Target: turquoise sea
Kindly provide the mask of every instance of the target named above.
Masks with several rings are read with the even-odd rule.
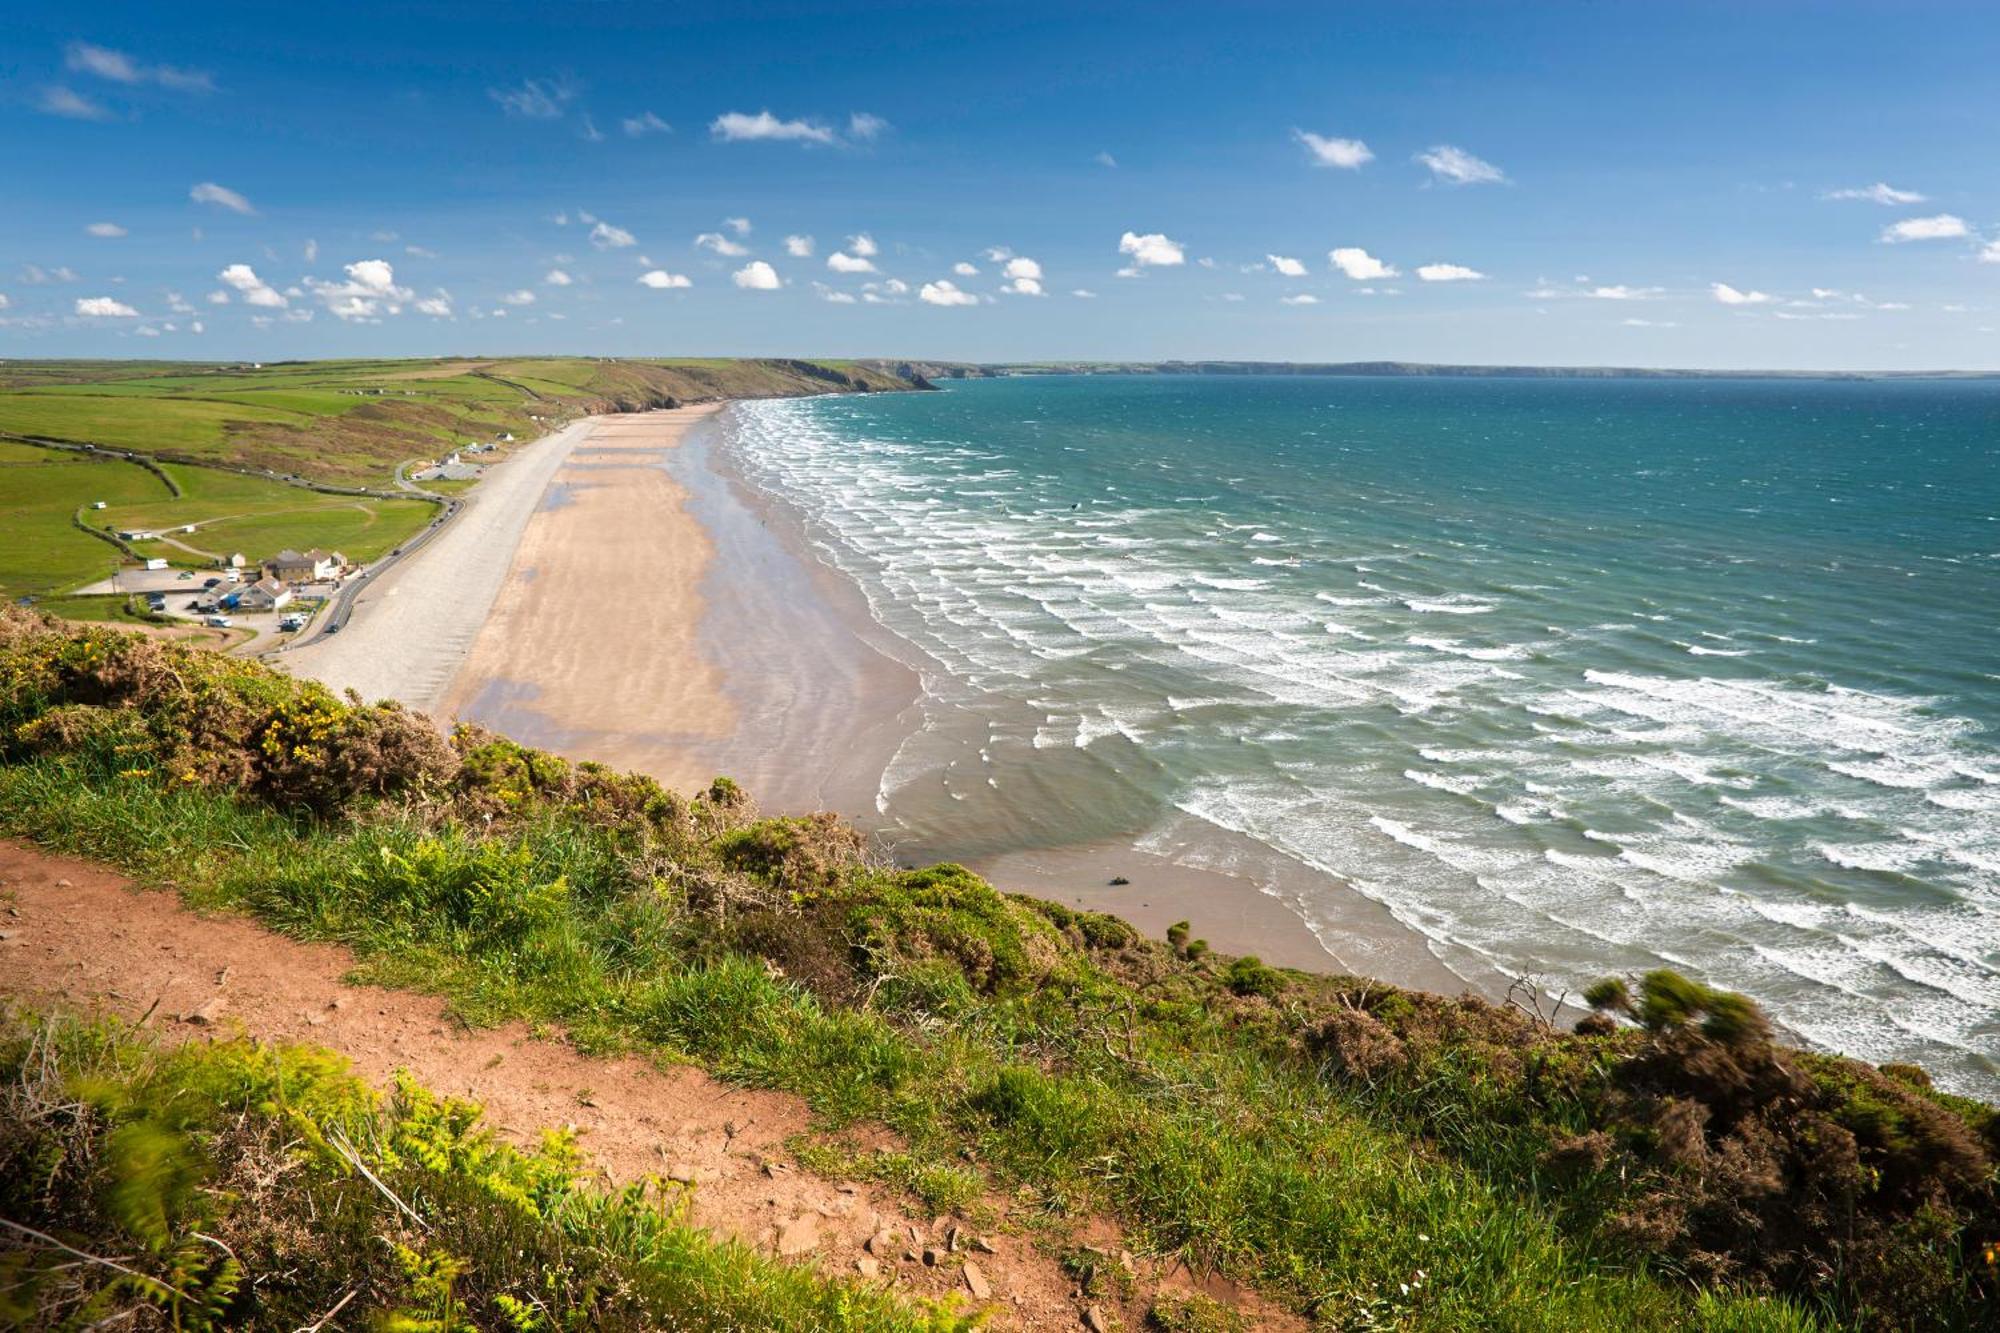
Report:
[[[924,667],[923,721],[882,780],[883,820],[932,854],[968,857],[1118,837],[1212,868],[1246,836],[1276,863],[1320,871],[1329,896],[1357,890],[1383,904],[1451,967],[1541,975],[1552,988],[1664,964],[1755,995],[1798,1037],[1874,1060],[1920,1059],[1952,1087],[2000,1092],[2000,383],[1105,376],[959,382],[938,393],[750,404],[725,445],[748,475],[802,515],[822,556],[860,584],[875,615]]]

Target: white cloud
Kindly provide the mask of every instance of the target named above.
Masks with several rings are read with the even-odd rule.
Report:
[[[11,304],[9,297],[4,293],[0,293],[0,310],[7,309]]]
[[[561,268],[554,268],[547,273],[543,280],[546,285],[561,287],[573,285],[573,277]]]
[[[1972,234],[1964,220],[1952,214],[1940,214],[1934,216],[1903,219],[1884,229],[1879,239],[1885,243],[1964,238]]]
[[[417,312],[433,318],[451,318],[453,314],[452,300],[448,292],[440,288],[433,296],[416,300],[413,307]]]
[[[576,96],[577,90],[565,80],[526,79],[518,89],[489,89],[489,96],[500,105],[507,114],[533,120],[553,120],[561,117],[566,107]]]
[[[256,210],[242,194],[213,182],[203,182],[191,187],[189,199],[194,202],[214,205],[242,215],[252,215]]]
[[[1303,277],[1307,275],[1306,266],[1296,258],[1267,253],[1266,258],[1271,267],[1282,276],[1291,277]]]
[[[602,220],[597,220],[589,233],[589,238],[593,246],[601,250],[620,249],[632,247],[636,244],[636,238],[631,232]]]
[[[1621,324],[1626,327],[1648,328],[1652,327],[1663,328],[1671,328],[1679,326],[1673,321],[1657,321],[1637,317],[1622,319]]]
[[[671,273],[663,270],[653,269],[642,275],[637,281],[642,285],[655,289],[675,289],[688,288],[693,285],[690,278],[685,275]]]
[[[1289,305],[1315,305],[1319,303],[1319,297],[1309,293],[1298,293],[1300,294],[1287,295],[1280,298],[1281,303]]]
[[[1725,283],[1716,282],[1711,284],[1711,292],[1715,300],[1726,305],[1751,305],[1768,303],[1775,299],[1768,294],[1755,290],[1743,291]]]
[[[27,263],[22,266],[21,272],[22,280],[31,285],[39,285],[77,281],[79,275],[67,266],[60,266],[53,270],[45,270],[33,263]]]
[[[1227,302],[1243,302],[1246,298],[1240,293],[1233,292],[1223,293],[1221,299]]]
[[[1910,205],[1925,202],[1927,198],[1924,194],[1914,191],[1899,189],[1881,182],[1866,187],[1841,189],[1825,192],[1821,197],[1828,200],[1855,200],[1866,201],[1888,206]]]
[[[857,304],[857,298],[851,293],[834,288],[815,280],[811,285],[818,299],[832,304]]]
[[[126,228],[115,223],[109,222],[96,222],[88,225],[85,229],[86,233],[92,237],[108,239],[123,238],[129,234]]]
[[[1507,178],[1500,168],[1456,147],[1449,145],[1438,145],[1416,156],[1416,160],[1430,169],[1435,179],[1456,185],[1505,183]]]
[[[863,232],[848,238],[848,247],[854,254],[866,257],[875,257],[879,252],[879,246],[869,233]]]
[[[36,102],[37,109],[46,114],[77,120],[104,121],[112,119],[112,113],[100,104],[66,87],[50,86],[41,90]]]
[[[1307,148],[1315,166],[1356,170],[1373,159],[1375,155],[1362,140],[1323,136],[1299,129],[1293,129],[1293,138]]]
[[[736,233],[739,237],[746,236],[752,231],[752,225],[748,217],[725,217],[724,224]]]
[[[302,248],[303,258],[308,265],[316,262],[319,248],[315,239],[308,239]]]
[[[121,52],[82,42],[73,42],[66,49],[66,67],[70,70],[129,85],[151,83],[177,91],[208,92],[214,89],[212,77],[205,72],[162,65],[146,65]]]
[[[1002,274],[1011,279],[1025,279],[1039,281],[1044,275],[1040,264],[1031,258],[1016,256],[1007,261]]]
[[[737,287],[750,290],[776,290],[782,285],[779,276],[769,264],[760,260],[754,260],[732,274],[732,280]]]
[[[525,306],[534,304],[537,299],[536,294],[531,290],[523,288],[506,294],[501,299],[503,303],[512,306]]]
[[[1135,269],[1153,266],[1178,266],[1185,262],[1185,247],[1160,233],[1138,234],[1128,231],[1121,236],[1118,253],[1132,257]]]
[[[978,304],[978,296],[961,290],[949,280],[940,279],[934,282],[927,282],[919,289],[919,299],[926,303],[941,306],[966,306]]]
[[[738,112],[729,112],[717,117],[709,126],[712,137],[726,142],[768,140],[832,143],[836,137],[829,127],[804,120],[780,120],[766,109],[754,115]]]
[[[706,232],[698,235],[693,242],[696,247],[708,249],[723,257],[743,257],[749,253],[748,249],[719,232]]]
[[[671,126],[649,109],[636,116],[624,118],[621,122],[622,132],[629,137],[640,137],[653,134],[671,133]]]
[[[1397,276],[1398,270],[1373,256],[1364,249],[1357,247],[1341,247],[1329,251],[1328,258],[1332,265],[1352,280],[1365,281]]]
[[[85,317],[134,318],[139,314],[134,308],[111,297],[77,298],[74,304],[75,314]]]
[[[196,313],[196,309],[178,291],[168,290],[165,294],[169,309],[177,314],[188,315]]]
[[[308,277],[306,285],[336,317],[344,321],[373,321],[383,313],[395,315],[415,297],[412,291],[396,284],[392,265],[385,259],[361,260],[344,266],[348,281],[340,284]]]
[[[868,259],[836,251],[826,258],[826,265],[830,270],[841,273],[870,273],[877,272],[876,266]]]
[[[287,298],[260,279],[249,264],[237,263],[227,267],[216,275],[219,279],[242,295],[246,304],[266,308],[285,308],[288,304]],[[210,297],[212,302],[218,293],[212,293]]]
[[[414,244],[404,246],[404,251],[408,256],[424,259],[435,259],[439,257],[438,252],[423,246]]]
[[[1096,164],[1107,168],[1116,168],[1118,164],[1114,156],[1106,151],[1100,151],[1092,159]]]
[[[1987,242],[1981,250],[1978,257],[1981,262],[2000,264],[2000,239],[1996,239]]]
[[[1585,295],[1592,299],[1626,301],[1652,299],[1661,295],[1664,289],[1657,287],[1635,287],[1624,285],[1600,285],[1590,289]]]
[[[784,246],[788,255],[795,258],[809,258],[815,253],[815,242],[813,237],[809,235],[794,234],[784,237]]]
[[[1122,279],[1134,279],[1142,276],[1141,270],[1136,266],[1126,266],[1115,270],[1115,276]]]
[[[1448,263],[1434,263],[1420,266],[1415,270],[1420,280],[1428,282],[1443,282],[1483,280],[1486,274],[1463,265]]]
[[[1097,293],[1088,289],[1079,288],[1071,290],[1070,295],[1075,298],[1084,299],[1096,299]]]
[[[953,273],[958,276],[965,277],[977,276],[980,271],[977,266],[967,261],[959,261],[953,265]]]
[[[1002,292],[1019,295],[1040,297],[1046,295],[1040,278],[1016,277],[1001,288]]]
[[[228,292],[218,289],[208,293],[205,298],[209,304],[218,306],[230,304],[231,298]]]
[[[991,262],[1000,263],[1012,257],[1012,252],[1010,248],[1003,246],[990,246],[981,252],[984,258]]]
[[[848,128],[851,138],[863,141],[872,141],[890,128],[889,122],[881,117],[865,112],[855,112],[850,115]]]

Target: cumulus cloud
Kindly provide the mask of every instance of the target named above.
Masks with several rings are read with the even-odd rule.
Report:
[[[1450,145],[1437,145],[1417,155],[1416,160],[1429,168],[1435,179],[1454,185],[1505,183],[1507,178],[1500,168],[1461,149]]]
[[[710,134],[717,140],[728,142],[769,140],[774,141],[794,141],[827,144],[834,142],[835,134],[831,128],[802,119],[781,120],[767,109],[753,115],[734,111],[718,116],[710,125]]]
[[[212,205],[243,215],[253,215],[256,211],[246,197],[235,191],[213,182],[203,182],[191,187],[189,197],[192,202]]]
[[[215,90],[212,76],[205,72],[164,65],[146,64],[125,53],[83,42],[73,42],[66,49],[66,66],[69,70],[128,85],[153,84],[176,91],[193,92],[209,92]]]
[[[51,86],[41,89],[35,104],[42,113],[76,120],[103,121],[112,119],[112,113],[99,103],[65,86]]]
[[[536,294],[531,290],[523,288],[506,294],[501,299],[503,303],[512,306],[525,306],[534,304],[537,299]]]
[[[878,271],[870,259],[837,251],[827,256],[826,265],[830,270],[841,273],[873,273]]]
[[[1909,205],[1925,202],[1928,197],[1919,192],[1895,188],[1883,182],[1878,182],[1866,187],[1840,189],[1824,192],[1821,197],[1827,200],[1850,200],[1865,201],[1887,206]]]
[[[1726,283],[1716,282],[1711,284],[1711,291],[1714,299],[1719,303],[1734,306],[1763,304],[1771,302],[1774,298],[1768,294],[1757,290],[1740,290]]]
[[[710,250],[716,254],[725,257],[743,257],[749,253],[747,248],[719,232],[706,232],[698,235],[693,242],[696,247]]]
[[[225,268],[217,275],[218,279],[240,294],[248,305],[266,308],[284,308],[289,304],[287,298],[264,282],[248,264],[236,263]],[[212,293],[209,299],[213,302],[216,295],[222,293]],[[226,303],[228,298],[224,294],[224,301],[215,303]]]
[[[1283,277],[1303,277],[1307,275],[1306,266],[1296,258],[1267,253],[1266,259],[1270,266]]]
[[[647,287],[660,290],[687,288],[693,285],[690,278],[685,275],[673,273],[658,269],[653,269],[643,274],[637,281]]]
[[[1352,280],[1367,281],[1397,276],[1398,270],[1373,256],[1361,247],[1339,247],[1328,252],[1328,259],[1332,265]]]
[[[1448,263],[1433,263],[1419,266],[1415,271],[1420,280],[1428,282],[1445,282],[1482,280],[1486,276],[1481,272],[1463,265]]]
[[[837,304],[857,304],[857,299],[853,294],[830,287],[823,283],[815,281],[812,285],[816,295],[820,299],[827,302]]]
[[[308,277],[306,285],[336,317],[344,321],[373,321],[384,313],[395,315],[415,297],[410,289],[396,284],[392,265],[387,260],[373,259],[359,261],[343,266],[348,280],[341,284]]]
[[[848,238],[848,248],[854,254],[866,257],[875,257],[879,252],[879,247],[870,234],[863,232]]]
[[[10,298],[4,293],[0,293],[0,310],[7,309],[11,304]]]
[[[526,79],[517,89],[489,89],[489,95],[509,115],[532,120],[553,120],[561,117],[569,103],[575,98],[577,91],[567,80]]]
[[[417,312],[433,318],[451,318],[453,314],[452,300],[448,292],[441,288],[433,296],[415,300],[413,307]]]
[[[887,120],[868,112],[853,112],[849,118],[848,132],[852,138],[862,141],[872,141],[891,127]]]
[[[1082,288],[1072,289],[1070,294],[1073,298],[1084,299],[1095,299],[1097,295],[1094,291]]]
[[[1300,129],[1293,129],[1293,139],[1306,147],[1315,166],[1357,170],[1375,157],[1363,140],[1324,136]]]
[[[736,233],[739,237],[746,236],[752,231],[752,224],[748,217],[726,217],[723,224]]]
[[[573,277],[561,268],[553,268],[545,276],[543,280],[546,285],[561,287],[572,285]]]
[[[1978,255],[1980,262],[2000,264],[2000,239],[1996,239],[1987,242],[1980,251]]]
[[[597,220],[588,235],[593,246],[601,250],[630,248],[636,244],[636,238],[631,232],[602,220]]]
[[[1011,279],[1023,279],[1040,280],[1044,276],[1040,264],[1035,260],[1022,256],[1015,256],[1007,261],[1003,270],[1003,275]]]
[[[750,290],[776,290],[782,285],[780,277],[769,264],[761,260],[754,260],[732,274],[732,280],[737,287]]]
[[[1099,151],[1092,159],[1095,164],[1108,168],[1116,168],[1118,164],[1114,156],[1107,151]]]
[[[671,126],[652,111],[648,110],[638,115],[624,118],[621,122],[622,132],[629,137],[641,137],[654,134],[671,133]]]
[[[308,239],[302,248],[302,252],[305,262],[309,264],[316,262],[319,248],[315,239]]]
[[[110,239],[128,236],[127,228],[108,221],[89,224],[84,230],[92,237]]]
[[[1884,229],[1880,238],[1883,243],[1898,243],[1929,240],[1965,238],[1972,233],[1963,219],[1951,214],[1940,214],[1934,216],[1903,219]]]
[[[1664,289],[1657,287],[1635,287],[1619,284],[1621,285],[1600,285],[1592,288],[1585,294],[1592,299],[1628,301],[1652,299],[1661,295]]]
[[[79,275],[67,266],[59,266],[52,270],[46,270],[33,263],[24,263],[21,270],[21,280],[30,285],[58,284],[77,281]]]
[[[134,308],[111,297],[77,298],[73,306],[77,316],[96,318],[136,318],[138,313]]]
[[[919,291],[919,299],[925,303],[941,306],[969,306],[978,304],[978,296],[961,290],[949,280],[942,279],[923,284]]]
[[[959,261],[953,265],[953,273],[958,276],[965,277],[977,276],[980,271],[977,266],[967,261]]]
[[[788,255],[795,258],[809,258],[815,253],[815,242],[813,237],[809,235],[794,234],[784,237],[784,246]]]
[[[1130,256],[1135,269],[1154,266],[1177,266],[1185,263],[1185,247],[1160,233],[1138,234],[1127,230],[1121,237],[1118,248],[1120,254]]]
[[[1646,328],[1650,327],[1667,328],[1678,327],[1674,321],[1657,321],[1636,317],[1622,320],[1621,324],[1626,327],[1633,327]]]
[[[1281,303],[1289,305],[1315,305],[1319,303],[1319,297],[1309,293],[1300,293],[1280,297]]]

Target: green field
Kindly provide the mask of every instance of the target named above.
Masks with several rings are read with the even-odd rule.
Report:
[[[254,561],[285,547],[336,549],[357,560],[375,559],[421,529],[437,512],[430,502],[328,495],[283,482],[287,478],[388,491],[400,464],[508,433],[523,443],[578,415],[706,399],[908,388],[901,378],[857,363],[700,359],[629,361],[582,358],[306,362],[259,365],[152,362],[6,362],[0,368],[0,594],[62,593],[110,574],[122,559],[116,547],[78,530],[72,520],[84,506],[102,499],[105,511],[82,510],[91,525],[116,530],[161,530],[196,524],[196,534],[172,533],[175,542],[139,543],[140,552],[192,568],[210,564],[207,554],[241,552]],[[185,493],[175,498],[157,476],[131,463],[33,447],[5,436],[83,444],[147,455],[164,465]],[[458,493],[469,483],[439,483],[439,493]]]

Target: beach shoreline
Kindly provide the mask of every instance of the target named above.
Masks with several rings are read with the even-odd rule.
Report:
[[[1509,979],[1439,957],[1429,942],[1351,886],[1218,830],[1208,840],[1227,866],[1146,848],[1146,831],[1067,846],[994,850],[916,845],[885,805],[884,779],[904,742],[923,726],[923,655],[877,622],[859,585],[819,555],[804,517],[743,474],[725,448],[728,404],[586,418],[531,444],[471,492],[468,514],[363,597],[346,632],[293,654],[294,671],[434,714],[442,723],[473,722],[567,757],[642,772],[685,792],[727,775],[771,815],[833,810],[870,835],[895,859],[956,857],[1003,889],[1119,916],[1154,935],[1183,919],[1216,950],[1310,971],[1349,973],[1446,993],[1502,990]]]

